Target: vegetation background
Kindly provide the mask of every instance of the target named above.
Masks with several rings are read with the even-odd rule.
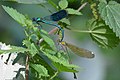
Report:
[[[65,29],[65,41],[72,43],[78,46],[79,47],[85,48],[94,52],[95,56],[95,58],[94,59],[90,59],[82,58],[73,54],[70,55],[72,56],[71,58],[74,64],[79,65],[82,69],[77,75],[79,79],[80,80],[120,80],[120,75],[119,77],[120,71],[120,45],[117,46],[112,49],[108,49],[99,47],[95,42],[93,42],[89,34],[90,33],[80,33],[72,31]],[[5,5],[16,9],[19,12],[23,14],[27,14],[28,16],[32,18],[35,17],[39,17],[46,16],[52,14],[48,11],[51,10],[52,12],[56,12],[55,8],[48,3],[41,4],[37,5],[33,4],[20,4],[13,2],[0,2],[0,42],[5,42],[3,43],[19,46],[21,46],[22,41],[25,37],[24,31],[24,28],[10,17],[3,9],[1,5]],[[74,30],[85,30],[87,29],[86,25],[86,21],[88,21],[91,17],[92,13],[90,9],[89,10],[89,5],[87,5],[80,11],[84,14],[81,16],[72,16],[71,19],[72,20],[70,28]],[[62,73],[58,76],[61,76],[62,80],[73,80],[72,73]],[[74,2],[68,6],[76,9],[81,5],[79,4],[81,0],[67,0],[70,2]],[[48,31],[49,31],[54,28],[53,27],[45,24],[42,24],[44,29]],[[51,0],[57,4],[57,2],[60,0]],[[118,1],[119,3],[119,0]]]

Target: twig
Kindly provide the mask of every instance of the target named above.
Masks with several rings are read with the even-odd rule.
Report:
[[[51,34],[58,30],[58,28],[56,26],[55,28],[51,30],[48,34]]]
[[[26,61],[26,67],[25,74],[26,80],[29,80],[29,67],[28,60],[28,56],[27,54]]]
[[[79,11],[84,8],[87,4],[89,2],[85,2],[85,3],[81,5],[78,9],[78,11]]]

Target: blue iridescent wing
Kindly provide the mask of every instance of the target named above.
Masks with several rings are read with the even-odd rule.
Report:
[[[45,23],[48,22],[52,24],[57,24],[57,22],[52,20],[50,16],[46,16],[42,18],[42,21],[45,21]]]
[[[52,14],[52,15],[44,17],[43,19],[45,20],[52,21],[58,21],[66,17],[68,16],[66,15],[68,15],[66,10],[61,10],[57,12]]]
[[[68,16],[66,15],[68,15],[66,10],[61,10],[59,11],[55,13],[54,13],[50,16],[51,20],[56,21],[58,21],[66,17]]]

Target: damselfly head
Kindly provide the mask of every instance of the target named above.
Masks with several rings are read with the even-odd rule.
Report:
[[[32,18],[32,21],[35,22],[40,22],[41,20],[41,19],[37,17],[38,18]]]
[[[32,18],[32,21],[36,21],[36,18]]]

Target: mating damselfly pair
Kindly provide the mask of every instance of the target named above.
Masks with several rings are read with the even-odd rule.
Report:
[[[60,41],[61,42],[63,40],[64,36],[64,30],[56,23],[55,22],[60,20],[66,17],[68,16],[66,15],[68,15],[66,10],[61,10],[57,12],[52,14],[52,15],[41,18],[39,18],[41,17],[33,18],[33,22],[36,22],[39,26],[40,24],[40,22],[54,26],[58,28],[59,28],[59,31],[60,29],[62,33],[62,37]]]
[[[75,53],[82,57],[91,58],[95,57],[94,56],[93,52],[90,51],[82,48],[79,48],[73,45],[68,43],[64,43],[63,41],[64,35],[64,30],[56,23],[55,22],[60,20],[68,16],[68,14],[66,10],[61,10],[48,16],[42,18],[38,17],[32,19],[34,23],[35,21],[39,26],[40,24],[40,22],[54,26],[58,28],[59,28],[59,29],[62,33],[62,37],[60,41],[61,44],[68,47],[69,48]]]

